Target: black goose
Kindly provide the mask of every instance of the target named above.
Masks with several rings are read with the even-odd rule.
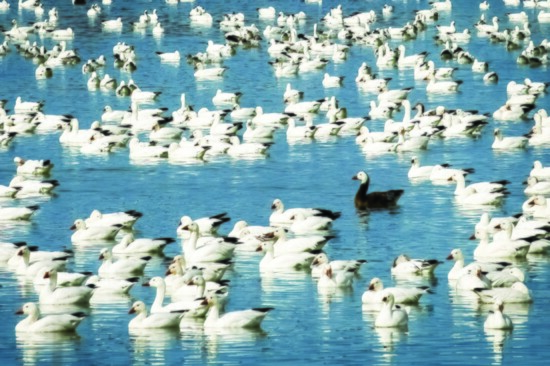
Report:
[[[356,208],[362,210],[370,208],[388,208],[396,206],[397,202],[404,192],[405,191],[401,189],[367,193],[369,186],[369,177],[367,173],[363,171],[361,171],[351,178],[354,180],[359,180],[361,183],[355,197],[354,201]]]

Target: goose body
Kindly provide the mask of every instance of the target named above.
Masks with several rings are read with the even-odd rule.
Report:
[[[533,301],[530,290],[528,288],[523,282],[515,282],[511,287],[503,288],[475,289],[474,291],[478,296],[479,301],[483,303],[494,303],[500,300],[503,304],[510,303],[530,303]]]
[[[57,270],[52,269],[44,273],[44,278],[49,278],[49,284],[48,284],[42,288],[39,294],[39,303],[47,305],[73,305],[75,304],[88,305],[93,292],[93,288],[86,286],[75,286],[57,287]]]
[[[181,229],[190,231],[189,239],[184,242],[184,252],[186,263],[217,262],[226,261],[233,257],[236,247],[235,243],[226,242],[220,237],[221,241],[214,238],[199,246],[198,244],[199,236],[199,226],[194,221]]]
[[[388,292],[384,294],[382,301],[383,305],[375,320],[375,327],[387,328],[392,327],[397,327],[406,328],[408,325],[408,316],[407,312],[403,310],[398,308],[394,308],[394,295]]]
[[[15,157],[14,161],[17,167],[16,171],[18,174],[41,175],[48,175],[51,171],[54,165],[50,160],[37,160],[23,159],[19,157]]]
[[[130,275],[136,275],[143,274],[144,269],[151,257],[133,258],[135,257],[122,258],[114,262],[113,259],[111,249],[105,248],[100,251],[99,260],[103,261],[98,270],[99,276],[107,278],[124,278]]]
[[[17,207],[0,207],[0,222],[5,221],[25,221],[30,220],[31,216],[40,208],[36,205],[35,206]]]
[[[408,255],[402,254],[394,259],[391,269],[391,273],[395,275],[399,275],[416,274],[414,275],[432,274],[436,268],[441,262],[435,259],[411,259]]]
[[[324,264],[330,264],[332,270],[336,272],[341,271],[350,271],[357,274],[362,264],[368,262],[365,260],[329,260],[328,254],[321,252],[315,256],[311,264],[311,273],[313,277],[320,277],[322,272]]]
[[[417,304],[422,296],[429,291],[429,287],[425,286],[421,287],[405,287],[401,286],[397,287],[384,287],[382,280],[377,277],[372,278],[366,291],[362,295],[362,304],[383,304],[382,300],[387,293],[391,293],[394,297],[395,303],[412,304]]]
[[[494,272],[503,270],[510,263],[504,262],[473,262],[465,266],[465,259],[463,254],[460,249],[456,248],[457,249],[453,249],[446,259],[455,261],[455,263],[449,271],[447,276],[450,281],[454,281],[459,279],[463,275],[469,273],[477,267],[479,267],[485,272]]]
[[[149,314],[146,306],[143,301],[135,301],[128,312],[130,314],[137,314],[128,324],[129,330],[148,329],[163,329],[178,328],[184,312],[177,312],[157,313]]]
[[[168,304],[164,305],[164,299],[166,291],[166,285],[164,279],[158,276],[156,276],[143,284],[143,286],[149,286],[157,288],[155,298],[151,306],[150,311],[152,314],[159,313],[169,313],[175,311],[185,311],[183,317],[187,317],[196,318],[205,316],[208,309],[205,305],[202,304],[202,299],[187,301],[172,302]]]
[[[285,205],[283,204],[282,200],[277,198],[272,203],[271,208],[272,212],[269,219],[271,225],[275,226],[286,225],[291,225],[294,221],[293,217],[296,215],[301,215],[305,218],[311,216],[315,216],[326,217],[334,220],[340,217],[341,213],[327,209],[323,208],[289,208],[285,209]]]
[[[84,313],[62,314],[56,314],[41,316],[38,306],[36,303],[29,302],[24,304],[21,309],[16,312],[16,314],[24,314],[28,317],[16,324],[15,331],[19,333],[41,333],[74,332],[77,327],[86,315]]]
[[[487,329],[512,330],[514,326],[512,321],[510,317],[503,313],[504,305],[500,299],[496,299],[494,304],[492,312],[489,314],[484,322],[484,328]]]
[[[175,241],[173,238],[135,238],[133,233],[128,233],[121,239],[119,243],[115,245],[112,249],[113,254],[131,254],[154,253],[162,253],[165,247],[169,244]]]
[[[273,308],[268,307],[262,308],[254,308],[250,309],[233,311],[221,313],[218,303],[217,296],[214,292],[214,294],[209,294],[206,298],[209,308],[204,324],[205,328],[260,328],[261,323],[266,316]]]
[[[396,206],[399,199],[405,191],[400,189],[376,192],[368,192],[370,182],[370,178],[366,172],[361,171],[351,178],[354,180],[359,180],[361,184],[355,196],[355,208],[362,210],[366,209],[389,208]]]
[[[85,223],[88,227],[99,226],[111,226],[120,225],[125,228],[132,228],[135,223],[143,214],[135,210],[131,210],[115,212],[102,212],[96,209],[95,209],[90,213],[89,218],[85,219]]]
[[[328,263],[323,265],[320,276],[317,283],[318,289],[327,289],[346,288],[350,288],[353,284],[353,279],[355,276],[355,271],[352,269],[346,269],[338,271],[334,271],[330,263]]]
[[[122,227],[121,225],[97,226],[88,226],[83,219],[76,219],[70,229],[75,231],[71,236],[71,241],[74,242],[97,241],[106,241],[113,240]]]
[[[273,242],[267,241],[268,242],[263,242],[261,248],[265,253],[259,264],[260,272],[270,272],[300,270],[310,268],[312,262],[315,256],[315,254],[308,252],[299,252],[283,254],[276,256],[274,254],[274,246]]]

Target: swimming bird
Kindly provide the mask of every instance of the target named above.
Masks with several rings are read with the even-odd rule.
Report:
[[[541,161],[536,159],[533,163],[532,169],[530,171],[529,176],[532,176],[542,180],[550,180],[550,167],[544,167]]]
[[[114,245],[112,249],[113,254],[136,254],[151,253],[162,253],[164,249],[168,244],[173,243],[175,239],[166,237],[160,238],[135,238],[134,233],[129,233],[124,235],[118,244]]]
[[[104,248],[100,251],[99,260],[103,262],[98,269],[99,276],[107,278],[125,278],[129,275],[136,275],[143,274],[144,269],[151,257],[147,256],[139,258],[130,257],[126,258],[122,258],[116,261],[113,261],[112,251],[108,248]]]
[[[377,327],[387,328],[390,327],[399,327],[406,328],[408,325],[408,315],[406,311],[396,307],[394,309],[394,294],[387,292],[382,299],[383,304],[382,308],[376,317],[374,325]]]
[[[54,314],[41,316],[37,303],[27,302],[15,313],[27,315],[27,317],[21,321],[18,322],[15,328],[15,332],[28,333],[41,333],[74,332],[86,315],[82,312],[77,312],[69,314]]]
[[[269,218],[270,224],[274,226],[281,225],[291,225],[293,222],[293,216],[297,214],[301,214],[305,217],[312,216],[316,216],[327,217],[333,220],[337,219],[341,216],[341,212],[333,211],[328,209],[322,208],[297,208],[299,207],[285,209],[285,205],[283,203],[281,199],[276,198],[272,203],[271,208],[272,212]]]
[[[323,290],[329,289],[344,288],[350,288],[353,284],[353,280],[355,276],[355,271],[352,269],[345,269],[337,271],[333,270],[333,269],[330,263],[327,263],[322,266],[321,273],[317,283],[318,289]]]
[[[50,269],[44,273],[43,278],[49,279],[49,283],[40,290],[39,295],[39,303],[49,305],[73,305],[75,304],[88,305],[93,292],[93,286],[65,286],[61,287],[57,285],[57,269]]]
[[[366,291],[362,295],[362,304],[381,304],[383,299],[386,294],[391,293],[394,297],[395,303],[412,304],[417,304],[422,296],[423,294],[431,292],[429,286],[413,287],[406,287],[402,286],[390,287],[384,287],[382,280],[377,277],[372,278]]]
[[[184,310],[183,317],[189,318],[195,318],[204,317],[208,309],[206,305],[203,304],[203,299],[199,298],[189,301],[184,300],[176,302],[172,302],[165,305],[164,301],[166,290],[166,284],[163,278],[159,276],[155,276],[148,281],[143,283],[142,286],[151,287],[156,287],[156,293],[155,298],[151,306],[150,311],[152,314],[157,313],[167,313]]]
[[[270,307],[254,308],[243,310],[239,310],[221,313],[219,305],[219,301],[217,293],[212,293],[207,295],[204,302],[208,304],[209,308],[204,324],[205,328],[260,328],[262,322],[268,313],[275,308]]]
[[[354,180],[360,180],[360,185],[354,198],[355,207],[360,210],[383,208],[390,208],[396,206],[399,199],[403,194],[405,190],[399,189],[384,191],[368,192],[370,181],[369,175],[365,171],[361,171],[351,178]]]
[[[20,207],[0,207],[0,222],[5,221],[11,221],[30,220],[31,216],[40,208],[37,204],[32,206]]]
[[[17,167],[16,170],[18,174],[41,175],[49,175],[54,165],[49,159],[41,160],[24,159],[20,157],[16,156],[13,160]]]
[[[482,268],[480,269],[485,272],[494,272],[501,271],[512,263],[502,261],[496,262],[473,262],[465,266],[465,259],[462,250],[458,248],[454,248],[446,258],[448,260],[454,260],[455,262],[453,266],[448,273],[448,279],[452,281],[457,280],[463,275],[466,274],[475,269],[474,266],[478,266]]]
[[[74,244],[76,242],[95,241],[106,241],[113,240],[119,231],[121,230],[122,226],[118,224],[116,225],[92,226],[88,226],[83,219],[76,219],[70,229],[75,232],[71,235],[71,240]]]
[[[315,256],[311,264],[311,273],[313,277],[320,277],[324,264],[330,264],[333,271],[344,271],[350,270],[356,274],[357,274],[362,264],[368,262],[362,259],[358,260],[329,260],[328,254],[321,252]]]
[[[513,149],[524,149],[527,147],[529,140],[526,136],[503,136],[502,130],[498,128],[495,128],[494,133],[494,140],[491,146],[494,149],[504,150]]]
[[[149,314],[146,306],[143,301],[135,301],[132,305],[128,312],[130,314],[138,314],[128,323],[128,327],[130,330],[143,329],[162,329],[179,328],[180,321],[183,316],[184,311],[179,311],[163,313],[157,313]]]
[[[274,243],[271,241],[265,241],[258,247],[257,251],[264,251],[264,255],[260,261],[259,266],[260,272],[276,272],[280,271],[284,272],[289,271],[302,270],[310,268],[312,262],[316,254],[308,252],[300,252],[288,253],[275,256],[274,251]]]
[[[129,229],[132,228],[135,223],[139,218],[143,216],[143,213],[135,210],[131,210],[115,212],[102,212],[98,209],[94,209],[90,214],[88,218],[85,219],[85,223],[88,227],[99,226],[109,226],[120,225],[125,228]]]
[[[514,326],[512,321],[510,317],[503,313],[504,305],[503,301],[497,298],[494,303],[493,310],[489,314],[486,319],[484,323],[484,329],[492,329],[511,330]]]
[[[432,274],[437,266],[443,262],[435,259],[411,259],[407,254],[401,254],[394,259],[391,269],[391,273],[395,275],[403,274],[406,275],[406,274],[427,275]]]
[[[55,187],[59,186],[59,181],[55,180],[42,180],[28,179],[21,175],[17,175],[9,182],[9,187],[16,188],[17,190],[17,197],[27,196],[34,195],[42,195],[51,194]]]
[[[527,286],[522,282],[515,282],[511,287],[501,288],[503,287],[496,288],[478,289],[474,289],[474,293],[478,296],[479,301],[483,303],[494,303],[500,300],[503,304],[510,303],[530,303],[534,300],[531,295],[531,292]]]

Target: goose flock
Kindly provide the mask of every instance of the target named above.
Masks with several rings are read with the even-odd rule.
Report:
[[[532,345],[514,337],[518,333],[533,336],[545,326],[544,309],[550,248],[550,161],[545,153],[550,143],[547,63],[550,50],[548,1],[485,0],[469,10],[456,1],[346,1],[262,2],[242,5],[193,1],[75,1],[64,4],[46,0],[1,0],[0,95],[0,280],[3,343],[18,345],[8,359],[16,360],[51,334],[96,347],[107,334],[132,348],[144,347],[149,351],[132,357],[117,349],[118,360],[157,356],[155,344],[128,341],[158,340],[162,351],[174,358],[184,342],[186,355],[216,354],[218,363],[232,360],[228,350],[238,343],[246,356],[280,363],[309,346],[319,353],[348,351],[345,361],[371,346],[381,353],[405,357],[422,343],[425,351],[470,337],[489,346],[478,353],[485,364],[520,348],[529,361],[539,361]],[[287,354],[274,354],[269,350],[295,338]],[[291,360],[320,363],[324,356],[294,355]],[[359,341],[337,344],[346,331]],[[464,363],[478,362],[473,355],[463,358]]]

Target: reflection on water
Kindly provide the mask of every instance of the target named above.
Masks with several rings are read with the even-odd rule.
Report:
[[[172,361],[166,358],[166,351],[173,348],[178,347],[179,330],[175,329],[141,329],[137,330],[130,330],[129,333],[130,342],[133,353],[133,361],[138,364],[164,365]]]
[[[503,360],[503,352],[505,348],[509,342],[512,336],[512,330],[484,329],[486,337],[488,343],[492,345],[493,355],[495,364],[501,364]]]
[[[43,364],[44,360],[49,360],[53,363],[60,364],[69,364],[77,362],[78,356],[74,354],[74,350],[78,345],[81,339],[79,335],[75,333],[16,333],[16,346],[21,355],[22,364],[31,366]]]

